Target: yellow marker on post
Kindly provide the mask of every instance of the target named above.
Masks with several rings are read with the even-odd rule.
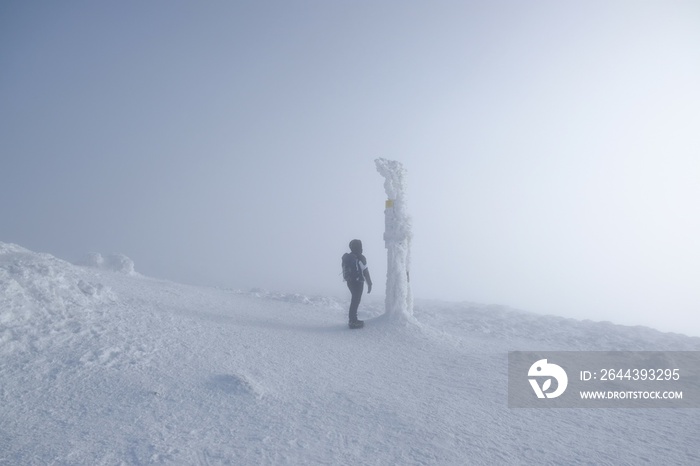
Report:
[[[393,208],[394,204],[394,200],[392,199],[387,199],[385,203],[385,207],[386,209]]]

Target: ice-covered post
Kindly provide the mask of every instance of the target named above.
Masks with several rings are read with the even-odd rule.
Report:
[[[377,170],[385,179],[384,186],[387,198],[385,205],[385,226],[384,239],[387,250],[387,277],[385,306],[387,316],[408,320],[413,320],[413,302],[410,287],[410,274],[411,221],[406,211],[405,204],[405,170],[400,162],[380,158],[375,160]]]

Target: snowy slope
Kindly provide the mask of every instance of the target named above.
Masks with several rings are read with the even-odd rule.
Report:
[[[78,464],[93,465],[135,464],[611,464],[700,464],[700,417],[697,410],[645,409],[509,409],[507,405],[507,350],[700,350],[700,339],[646,329],[528,314],[493,306],[416,301],[417,324],[401,324],[379,317],[357,332],[346,329],[346,301],[331,298],[199,288],[143,277],[133,272],[133,264],[122,256],[75,265],[10,244],[0,243],[0,465]],[[360,306],[361,319],[380,316],[382,304],[369,299]]]

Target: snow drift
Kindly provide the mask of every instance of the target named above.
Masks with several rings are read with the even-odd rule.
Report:
[[[460,464],[699,464],[697,413],[692,410],[650,409],[597,409],[521,410],[507,408],[507,350],[700,350],[700,339],[642,328],[540,316],[492,306],[417,301],[414,312],[417,325],[399,325],[392,319],[374,319],[384,311],[382,303],[369,300],[359,308],[368,325],[359,332],[346,329],[346,299],[274,293],[262,290],[242,291],[192,287],[96,267],[81,267],[13,245],[0,243],[0,464],[17,465],[72,464]]]
[[[109,287],[104,286],[96,277],[85,273],[67,263],[47,254],[37,254],[13,244],[0,243],[0,343],[6,348],[17,348],[21,341],[30,346],[39,342],[51,342],[51,335],[61,334],[68,329],[77,329],[89,322],[88,314],[94,309],[114,300],[114,295]]]

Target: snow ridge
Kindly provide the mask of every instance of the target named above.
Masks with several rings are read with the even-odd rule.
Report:
[[[322,296],[310,296],[297,293],[288,293],[272,291],[261,288],[254,288],[248,291],[238,290],[231,290],[232,292],[242,296],[247,296],[262,299],[278,301],[289,303],[304,304],[336,310],[344,309],[345,305],[340,299],[332,297]]]

